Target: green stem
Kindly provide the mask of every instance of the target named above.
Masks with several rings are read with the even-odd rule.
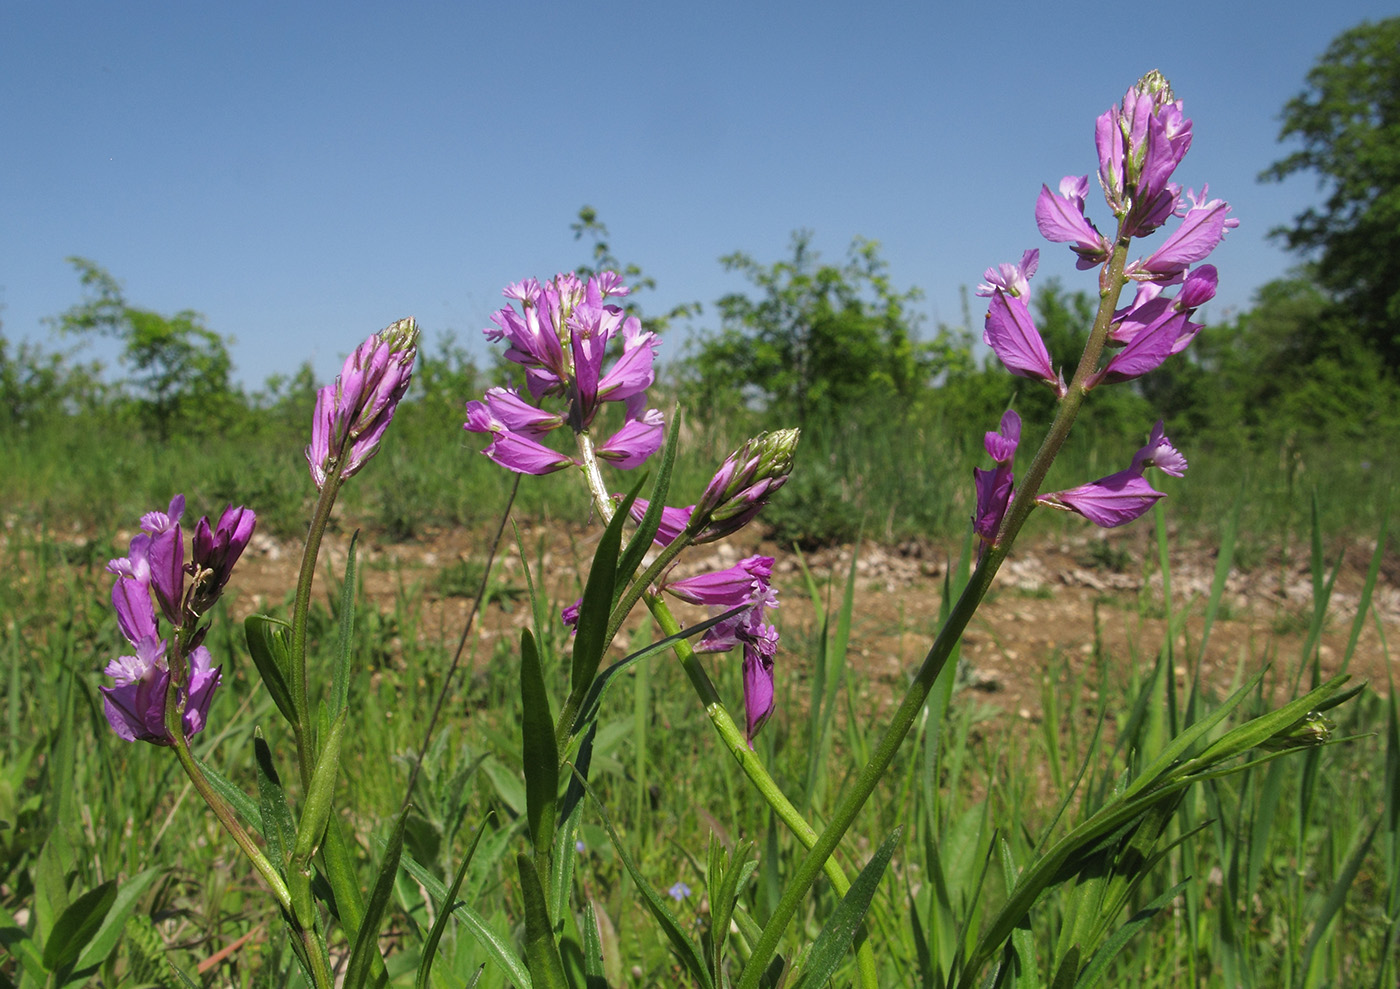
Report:
[[[342,481],[341,466],[337,462],[329,472],[321,489],[304,548],[295,596],[292,618],[291,661],[291,677],[290,691],[297,719],[293,726],[302,785],[309,786],[315,764],[316,754],[307,685],[306,655],[307,651],[307,626],[312,588],[320,546]]]
[[[1033,506],[1040,486],[1066,438],[1087,393],[1086,383],[1097,368],[1124,279],[1128,239],[1117,239],[1103,284],[1099,310],[1078,366],[1044,441],[1019,485],[994,542],[978,566],[931,647],[865,767],[844,794],[823,831],[797,868],[744,969],[737,989],[757,989],[760,978],[798,906],[890,764],[922,708],[933,685],[982,600]]]
[[[715,730],[746,776],[777,816],[806,849],[812,849],[819,835],[780,789],[731,717],[717,691],[689,642],[683,639],[676,642],[673,649]],[[606,524],[612,520],[613,506],[586,434],[579,434],[579,445],[584,469],[596,507]],[[650,592],[642,581],[638,581],[642,597],[665,637],[681,632],[681,626],[660,595]],[[878,984],[873,952],[863,926],[857,933],[857,961],[861,987],[876,989]],[[850,881],[834,856],[828,853],[821,864],[837,896],[844,896],[850,887]]]

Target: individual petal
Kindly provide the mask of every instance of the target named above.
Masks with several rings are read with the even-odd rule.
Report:
[[[975,294],[984,297],[990,297],[998,290],[1023,299],[1029,296],[1029,280],[1037,269],[1039,253],[1038,249],[1026,250],[1019,264],[1003,263],[985,270],[984,275],[985,282],[979,285]]]
[[[1130,277],[1168,279],[1179,275],[1192,265],[1206,258],[1221,241],[1228,230],[1238,226],[1239,220],[1226,216],[1232,209],[1224,200],[1206,200],[1207,187],[1203,187],[1201,195],[1198,199],[1193,192],[1187,193],[1192,204],[1183,217],[1179,226],[1155,252],[1146,259],[1133,265],[1128,272]]]
[[[744,698],[746,721],[746,735],[751,749],[755,737],[772,714],[775,706],[775,689],[773,656],[771,652],[766,653],[756,644],[746,644],[744,648],[743,668]]]
[[[491,387],[485,393],[485,411],[489,411],[489,419],[496,421],[510,431],[532,436],[540,436],[564,424],[564,418],[561,414],[547,412],[527,402],[513,389],[501,387]],[[469,403],[468,429],[482,433],[485,428],[474,428],[469,424],[473,421],[472,406],[480,403]],[[482,422],[480,412],[475,416],[478,426]]]
[[[656,545],[666,547],[686,530],[696,506],[688,506],[684,508],[663,507],[657,532],[653,540]],[[650,505],[648,500],[635,497],[629,508],[629,513],[635,522],[640,522]]]
[[[1025,304],[1021,299],[998,288],[992,295],[984,330],[984,341],[995,353],[1009,371],[1018,376],[1039,379],[1054,385],[1058,380],[1051,365],[1049,354]]]
[[[641,418],[629,420],[603,444],[596,449],[597,457],[608,461],[620,469],[632,469],[642,464],[659,449],[664,438],[664,416],[659,410],[650,409]]]
[[[764,556],[751,556],[726,569],[667,582],[663,589],[675,596],[690,603],[726,609],[766,600],[772,574],[773,558]]]
[[[133,580],[122,578],[113,585],[112,600],[123,635],[130,642],[134,643],[145,637],[153,635],[157,632],[155,612],[148,587]]]
[[[985,450],[997,464],[1009,464],[1013,459],[1020,440],[1022,423],[1019,414],[1012,410],[1008,410],[1001,417],[999,431],[986,433],[984,440]]]
[[[184,508],[184,495],[176,495],[170,503],[168,513],[150,512],[141,518],[141,528],[149,537],[146,552],[151,578],[151,585],[161,609],[167,620],[176,625],[180,625],[184,578],[184,556],[183,535],[179,524]]]
[[[1149,466],[1154,466],[1169,474],[1179,477],[1183,476],[1188,466],[1187,460],[1172,444],[1165,434],[1163,421],[1158,420],[1151,433],[1148,442],[1134,456],[1131,469],[1141,473]]]
[[[1089,379],[1088,388],[1103,382],[1113,383],[1131,380],[1155,370],[1170,356],[1181,351],[1192,341],[1202,327],[1189,321],[1188,314],[1172,309],[1153,325],[1138,332],[1129,343],[1110,360],[1108,364]]]
[[[598,399],[602,401],[615,401],[627,399],[645,392],[655,380],[653,364],[655,353],[659,345],[659,339],[655,333],[640,331],[640,324],[635,317],[629,317],[624,327],[624,351],[620,358],[599,381],[597,391]]]
[[[1188,311],[1193,311],[1214,298],[1218,285],[1218,273],[1214,265],[1204,264],[1190,270],[1173,303],[1179,308]]]
[[[526,435],[502,429],[493,433],[492,440],[483,453],[496,464],[514,472],[535,475],[549,474],[576,464],[572,458],[551,449]]]
[[[1037,502],[1044,505],[1070,510],[1080,514],[1095,524],[1107,528],[1120,526],[1141,517],[1164,494],[1154,490],[1138,470],[1130,469],[1072,489],[1038,497]]]
[[[1078,178],[1069,176],[1061,184],[1062,194],[1052,193],[1044,184],[1036,205],[1037,226],[1042,235],[1052,242],[1069,243],[1079,257],[1078,268],[1092,267],[1103,262],[1109,255],[1109,245],[1106,239],[1084,215],[1084,198],[1080,190],[1081,183],[1087,189],[1087,176]],[[1073,195],[1066,195],[1062,192],[1067,188]]]
[[[212,658],[204,645],[192,649],[189,659],[190,678],[187,687],[182,726],[187,740],[203,730],[207,723],[207,716],[214,692],[221,682],[221,668],[212,666]]]

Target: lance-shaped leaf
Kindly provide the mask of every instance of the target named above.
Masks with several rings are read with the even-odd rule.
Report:
[[[510,982],[519,989],[532,989],[533,983],[528,969],[515,954],[510,939],[492,928],[480,914],[465,902],[453,902],[453,898],[448,897],[448,889],[432,872],[425,868],[407,853],[402,856],[402,865],[436,902],[451,904],[451,912],[457,916],[472,935],[506,974]]]
[[[295,841],[296,830],[280,779],[272,760],[270,749],[263,737],[260,729],[255,729],[254,741],[262,834],[267,845],[270,859],[286,878],[288,856]]]
[[[647,509],[622,554],[618,567],[618,579],[624,582],[630,580],[642,562],[651,545],[657,531],[668,494],[677,449],[681,416],[678,411],[672,415],[667,438],[658,466],[658,471]],[[626,514],[626,510],[620,510],[620,514]]]
[[[816,989],[827,984],[839,964],[851,947],[854,936],[864,917],[903,830],[901,826],[893,829],[857,877],[827,921],[810,950],[804,971],[793,989]]]
[[[348,551],[339,604],[339,632],[335,662],[333,668],[330,713],[334,717],[345,708],[347,702],[350,676],[350,658],[354,642],[354,624],[357,575],[356,556],[356,545],[359,534],[357,530],[352,536]]]
[[[532,859],[521,853],[517,859],[525,917],[525,939],[526,959],[533,985],[539,989],[568,989],[568,983],[548,912],[543,888]]]
[[[476,829],[471,844],[456,873],[452,884],[437,902],[436,918],[423,945],[419,966],[415,980],[415,989],[427,989],[429,976],[439,943],[453,912],[454,902],[486,829],[484,824]]]
[[[335,720],[328,733],[315,767],[296,835],[292,858],[292,866],[302,872],[309,872],[312,857],[320,846],[332,808],[334,789],[338,772],[339,755],[346,722],[344,712]]]
[[[245,636],[249,650],[263,682],[284,718],[292,725],[298,724],[290,686],[291,670],[289,625],[264,615],[251,615],[245,621]]]
[[[343,985],[348,989],[359,989],[367,983],[373,970],[373,960],[379,956],[378,945],[381,923],[390,901],[402,851],[405,824],[410,808],[406,804],[398,816],[384,852],[384,859],[358,932],[346,971]]]
[[[559,758],[550,708],[539,657],[534,638],[528,630],[521,630],[521,676],[523,762],[526,790],[527,817],[536,858],[539,863],[547,862],[554,835],[558,795]]]
[[[109,880],[74,899],[58,917],[46,941],[42,957],[43,965],[51,973],[61,973],[75,962],[80,953],[101,927],[117,896],[117,884],[115,880]]]
[[[661,926],[677,957],[698,985],[704,989],[714,989],[714,982],[704,961],[703,952],[685,932],[678,920],[666,905],[663,896],[646,879],[627,852],[596,794],[584,783],[585,788],[599,815],[619,856],[642,896],[643,903]]]

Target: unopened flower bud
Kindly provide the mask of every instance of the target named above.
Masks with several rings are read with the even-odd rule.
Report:
[[[314,482],[321,488],[334,469],[343,462],[341,478],[351,477],[377,452],[379,442],[410,382],[415,358],[418,329],[413,318],[406,318],[371,336],[348,357],[336,382],[319,390],[313,420],[312,443],[305,449]]]
[[[785,483],[792,468],[795,451],[800,434],[799,429],[784,429],[762,434],[750,440],[728,457],[715,474],[692,513],[689,528],[696,536],[695,542],[710,541],[736,531],[754,518],[775,491]]]
[[[1318,711],[1311,711],[1297,721],[1272,736],[1261,744],[1261,747],[1270,750],[1309,747],[1323,744],[1329,741],[1335,728],[1335,723]]]

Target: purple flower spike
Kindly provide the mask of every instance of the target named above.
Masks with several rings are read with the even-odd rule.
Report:
[[[410,383],[416,352],[418,330],[414,319],[408,318],[397,322],[367,339],[346,360],[335,382],[319,390],[313,418],[312,439],[305,453],[317,489],[323,488],[330,474],[339,467],[341,479],[352,477],[377,451],[379,443]]]
[[[1063,385],[1055,373],[1042,338],[1023,300],[998,288],[992,293],[990,306],[985,321],[984,340],[1011,373],[1019,376],[1041,380],[1056,387],[1058,393],[1063,393]]]
[[[1076,512],[1100,527],[1111,528],[1133,521],[1149,510],[1154,503],[1166,495],[1153,489],[1143,475],[1147,467],[1154,466],[1176,476],[1182,476],[1187,468],[1186,458],[1169,442],[1160,419],[1153,429],[1147,444],[1136,453],[1129,468],[1099,480],[1064,491],[1038,496],[1037,503],[1050,507]]]
[[[1083,270],[1097,266],[1108,258],[1109,245],[1106,239],[1085,216],[1085,199],[1088,187],[1088,176],[1067,176],[1060,182],[1060,194],[1052,193],[1044,184],[1036,205],[1036,217],[1038,228],[1043,236],[1055,243],[1068,242],[1078,256],[1076,267]]]

